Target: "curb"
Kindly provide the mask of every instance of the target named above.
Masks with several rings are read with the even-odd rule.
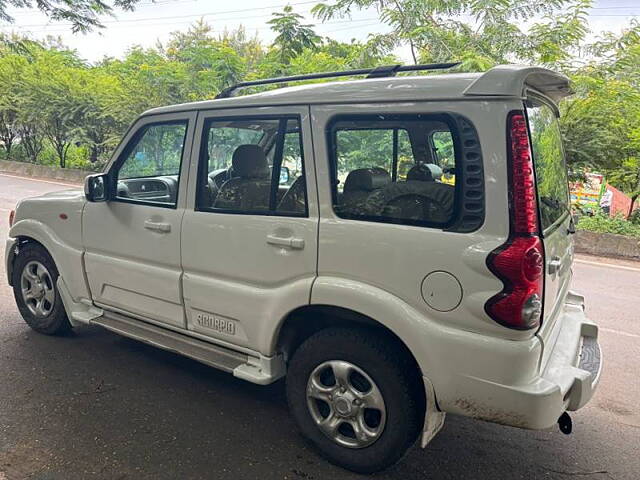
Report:
[[[576,231],[575,246],[575,252],[587,254],[602,257],[608,257],[635,260],[640,260],[640,238],[608,233],[601,233],[582,230]]]
[[[79,184],[83,184],[86,176],[96,172],[87,171],[76,169],[62,169],[58,167],[21,162],[10,161],[6,160],[0,160],[0,172],[4,173],[13,174],[19,176],[41,178],[47,180],[59,180]]]

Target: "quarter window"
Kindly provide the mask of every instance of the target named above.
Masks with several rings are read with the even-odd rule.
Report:
[[[338,119],[330,127],[329,138],[332,155],[333,195],[334,210],[339,217],[363,220],[440,227],[444,227],[453,220],[455,201],[455,181],[446,181],[444,171],[455,172],[456,155],[451,127],[443,116],[416,115],[412,116],[378,116],[371,118]],[[435,133],[438,144],[447,155],[439,153],[433,143]]]
[[[231,213],[296,216],[306,215],[307,209],[303,154],[299,120],[292,118],[257,118],[252,119],[212,120],[205,124],[199,176],[197,209],[202,210]]]
[[[157,204],[167,206],[176,206],[181,165],[187,127],[187,121],[181,121],[172,123],[151,124],[141,128],[127,147],[122,161],[116,169],[116,198],[121,200]]]

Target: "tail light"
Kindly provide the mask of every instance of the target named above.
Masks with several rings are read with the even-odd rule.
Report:
[[[15,217],[15,210],[11,210],[9,213],[9,227],[11,227],[13,225]]]
[[[488,300],[485,306],[486,313],[497,322],[507,327],[522,330],[535,328],[540,325],[542,310],[544,255],[542,243],[539,237],[539,231],[534,171],[526,120],[523,111],[510,112],[508,119],[508,152],[510,219],[510,234],[506,243],[491,253],[487,260],[488,267],[504,284],[503,290]]]

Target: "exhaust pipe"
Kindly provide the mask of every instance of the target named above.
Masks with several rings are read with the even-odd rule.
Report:
[[[558,423],[560,431],[566,435],[567,435],[571,434],[572,430],[572,422],[571,418],[567,412],[565,412],[558,418]]]

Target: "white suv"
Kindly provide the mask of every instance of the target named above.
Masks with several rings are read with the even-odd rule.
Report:
[[[393,75],[399,71],[445,66],[382,67],[369,72],[338,72],[332,76],[371,73],[368,79],[298,86],[231,98],[232,88],[215,100],[160,108],[146,112],[132,125],[103,174],[88,177],[84,190],[50,194],[19,202],[7,242],[6,266],[20,312],[31,327],[47,335],[63,332],[78,324],[97,324],[119,333],[185,355],[259,385],[285,377],[290,408],[300,429],[330,461],[357,472],[374,472],[397,462],[420,435],[424,447],[442,426],[446,412],[529,429],[545,429],[559,422],[562,431],[570,432],[569,412],[583,407],[592,396],[602,371],[597,326],[585,316],[583,298],[569,290],[573,252],[566,171],[554,103],[571,92],[567,77],[542,68],[502,65],[483,74]],[[320,77],[316,75],[244,83],[233,88]]]

